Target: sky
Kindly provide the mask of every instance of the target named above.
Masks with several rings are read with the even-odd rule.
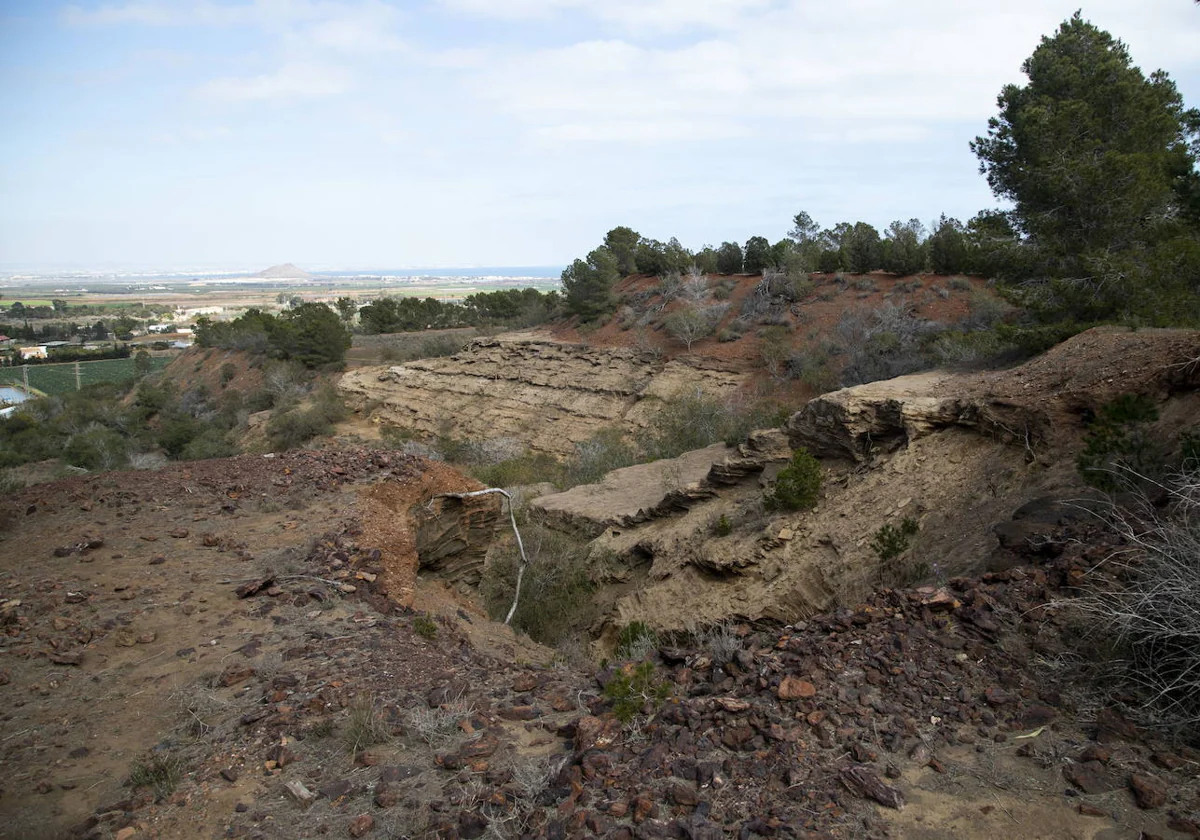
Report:
[[[565,264],[596,246],[617,224],[694,248],[757,235],[781,239],[801,209],[823,226],[863,220],[882,228],[895,219],[967,218],[996,203],[967,144],[985,131],[1003,84],[1022,82],[1021,63],[1083,0],[1010,0],[998,4],[957,0],[366,0],[0,0],[0,268],[39,270],[86,268],[262,267],[289,261],[310,269]],[[1084,17],[1122,39],[1143,71],[1167,70],[1190,106],[1200,105],[1200,6],[1189,0],[1096,0],[1082,7]]]

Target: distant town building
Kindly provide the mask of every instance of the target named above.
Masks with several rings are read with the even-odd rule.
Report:
[[[31,359],[36,358],[45,359],[49,357],[46,345],[38,345],[40,346],[25,347],[17,348],[20,354],[22,359]]]
[[[200,316],[220,314],[224,311],[224,307],[216,306],[211,307],[187,308],[177,308],[173,316],[175,322],[189,320]]]

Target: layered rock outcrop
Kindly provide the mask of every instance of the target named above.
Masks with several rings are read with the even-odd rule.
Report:
[[[346,374],[338,387],[351,404],[361,409],[369,406],[374,421],[398,426],[428,437],[447,435],[464,440],[515,438],[534,451],[563,456],[604,427],[619,427],[632,432],[649,424],[664,400],[696,388],[716,397],[732,396],[744,382],[746,375],[715,362],[656,359],[652,354],[621,348],[597,348],[520,335],[477,339],[456,356],[419,360],[400,366],[363,368]]]
[[[1028,536],[1011,523],[994,532],[993,525],[1010,521],[1012,511],[1036,498],[1077,498],[1084,492],[1073,460],[1087,423],[1103,405],[1122,393],[1149,396],[1160,409],[1156,437],[1175,440],[1200,417],[1200,333],[1192,331],[1091,330],[1014,369],[981,373],[931,372],[839,390],[812,400],[779,430],[760,432],[736,450],[717,445],[670,460],[615,471],[598,484],[540,498],[532,505],[549,519],[591,536],[604,555],[623,558],[629,571],[614,602],[612,627],[639,620],[659,629],[675,629],[735,617],[789,621],[858,597],[874,587],[976,571]],[[764,488],[797,446],[823,457],[824,487],[818,508],[797,514],[764,508]],[[907,551],[884,559],[872,544],[879,531],[912,518],[920,527]]]

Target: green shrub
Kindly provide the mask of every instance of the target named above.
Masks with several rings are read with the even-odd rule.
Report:
[[[1154,479],[1161,472],[1165,459],[1161,447],[1155,444],[1149,433],[1148,424],[1158,419],[1157,409],[1150,398],[1133,394],[1123,394],[1103,406],[1091,423],[1084,439],[1084,448],[1077,459],[1077,466],[1084,480],[1101,490],[1111,492],[1138,480],[1138,476]]]
[[[25,481],[7,470],[0,470],[0,496],[13,493],[25,487]]]
[[[711,524],[711,532],[714,536],[721,537],[726,536],[732,533],[733,526],[727,515],[723,513]]]
[[[659,641],[657,633],[642,621],[633,621],[621,629],[614,652],[615,657],[622,659],[643,659],[658,646]]]
[[[527,453],[518,457],[507,459],[495,464],[477,466],[470,469],[471,474],[482,483],[489,487],[503,488],[535,484],[547,481],[558,484],[561,480],[563,468],[556,459],[545,453]]]
[[[635,665],[629,664],[620,669],[604,687],[602,696],[612,704],[614,716],[623,723],[628,723],[647,708],[656,709],[671,695],[671,686],[669,682],[659,679],[653,663],[646,661]]]
[[[590,625],[598,609],[592,597],[596,587],[589,570],[586,544],[534,522],[527,522],[520,525],[529,563],[523,578],[520,600],[511,625],[543,644],[553,646]],[[511,605],[515,588],[519,556],[515,545],[511,541],[493,548],[478,588],[492,619],[503,620]]]
[[[770,490],[765,499],[769,508],[796,511],[813,509],[819,501],[822,479],[821,467],[819,461],[803,448],[795,450],[790,464],[778,473],[774,487]]]
[[[584,484],[594,483],[613,470],[632,465],[639,460],[639,454],[634,444],[627,440],[623,431],[617,428],[601,429],[587,440],[576,444],[574,452],[563,466],[559,486],[564,488]]]
[[[355,754],[371,746],[388,742],[391,738],[391,728],[381,713],[376,707],[372,698],[368,696],[360,696],[350,705],[348,721],[343,737],[343,743],[348,753]]]
[[[426,615],[419,615],[414,618],[412,622],[413,631],[418,635],[428,640],[436,638],[438,632],[438,628],[436,622]]]
[[[223,388],[237,376],[237,367],[231,362],[226,362],[221,366],[220,373],[220,381]]]
[[[117,469],[128,462],[129,439],[110,428],[94,424],[84,432],[71,436],[62,454],[65,460],[72,465],[91,470],[110,470]]]
[[[232,444],[227,433],[218,428],[208,428],[187,443],[181,453],[181,459],[186,460],[196,460],[228,457],[237,454],[237,447]]]
[[[332,425],[320,410],[308,409],[291,409],[272,416],[267,425],[266,432],[272,451],[284,451],[301,446],[315,437],[332,432]]]
[[[876,532],[871,541],[871,547],[884,562],[895,559],[909,549],[912,537],[919,531],[919,522],[914,518],[905,516],[899,527],[890,524],[885,524]]]
[[[146,760],[133,764],[130,774],[130,784],[135,788],[146,787],[152,790],[157,800],[163,800],[174,791],[185,774],[185,765],[181,757],[169,752],[154,753]]]

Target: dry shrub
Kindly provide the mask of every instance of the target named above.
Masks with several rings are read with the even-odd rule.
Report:
[[[1061,603],[1082,614],[1094,631],[1116,643],[1113,666],[1121,678],[1139,690],[1146,720],[1179,731],[1189,728],[1194,736],[1200,726],[1200,464],[1191,462],[1161,487],[1170,495],[1166,508],[1154,505],[1143,495],[1133,507],[1112,507],[1108,516],[1111,526],[1127,547],[1105,560],[1096,570],[1108,572],[1108,578],[1084,597]]]

